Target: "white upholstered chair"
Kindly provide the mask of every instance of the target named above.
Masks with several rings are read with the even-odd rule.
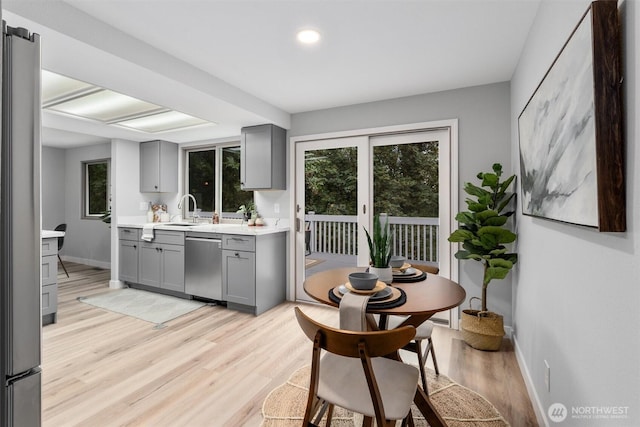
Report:
[[[415,396],[419,374],[416,368],[396,360],[389,359],[382,356],[395,353],[412,339],[415,333],[415,328],[408,326],[392,330],[365,332],[350,331],[332,328],[318,323],[304,314],[297,306],[295,311],[298,322],[305,334],[313,343],[313,351],[309,394],[302,426],[316,425],[322,417],[324,410],[328,408],[327,417],[329,426],[334,405],[365,415],[364,425],[371,425],[374,418],[379,426],[395,426],[395,420],[409,418],[409,424],[413,425],[410,412],[411,404]],[[314,424],[310,424],[313,416],[317,415]]]

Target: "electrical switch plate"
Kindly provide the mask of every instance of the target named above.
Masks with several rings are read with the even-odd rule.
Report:
[[[280,213],[280,207],[279,203],[275,203],[274,206],[274,213]]]
[[[545,369],[545,379],[544,377],[546,387],[548,392],[550,392],[550,368],[548,363],[545,359],[544,361]]]

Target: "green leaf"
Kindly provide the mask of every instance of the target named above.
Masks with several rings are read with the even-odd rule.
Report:
[[[451,242],[463,242],[470,239],[475,238],[474,233],[470,232],[470,231],[458,229],[451,234],[448,239]]]
[[[500,227],[494,226],[488,226],[482,227],[478,230],[478,235],[482,237],[484,235],[491,235],[495,237],[497,243],[503,244],[510,243],[516,240],[516,235],[509,230]]]
[[[508,198],[502,201],[498,207],[497,211],[500,212],[506,207],[515,196],[517,194],[513,193],[508,197]]]
[[[497,176],[501,176],[502,172],[502,165],[499,163],[494,163],[492,166],[492,168],[494,172]]]
[[[484,223],[489,218],[498,216],[498,215],[497,211],[491,210],[489,209],[484,211],[476,213],[476,218],[480,223]]]
[[[478,203],[478,202],[467,199],[466,201],[468,207],[470,211],[475,212],[479,212],[483,211],[487,209],[487,205],[486,204]]]
[[[496,279],[504,279],[507,275],[511,269],[510,268],[496,267],[490,267],[485,269],[485,273],[483,283],[486,287],[491,280]]]
[[[465,192],[473,196],[480,198],[484,196],[485,197],[489,196],[490,198],[491,193],[490,193],[486,190],[476,186],[474,184],[470,183],[466,183],[464,188]]]
[[[483,225],[490,226],[501,226],[507,223],[508,217],[504,216],[496,216],[494,217],[488,218],[484,223]]]
[[[498,185],[499,179],[497,175],[495,174],[485,173],[483,176],[482,182],[482,186],[487,186],[493,189],[495,189]]]
[[[480,240],[482,243],[483,247],[484,247],[488,250],[490,250],[494,248],[498,245],[498,238],[496,235],[489,233],[485,233],[481,235],[480,236]]]
[[[513,264],[516,264],[518,260],[518,255],[515,253],[506,253],[508,254],[504,254],[501,258],[505,259],[509,261]]]
[[[505,192],[507,188],[508,188],[515,178],[517,176],[513,175],[512,175],[500,184],[499,191],[503,193]]]
[[[505,254],[507,250],[506,248],[502,247],[503,248],[493,250],[489,252],[489,254],[495,257]]]
[[[459,222],[465,224],[472,224],[476,223],[476,218],[474,214],[470,212],[460,212],[456,215],[455,219]]]
[[[501,258],[495,258],[488,261],[490,267],[498,267],[510,269],[513,267],[513,263],[511,261]]]

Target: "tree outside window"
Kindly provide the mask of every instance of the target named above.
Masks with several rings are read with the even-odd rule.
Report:
[[[109,190],[110,186],[109,175],[110,164],[109,160],[96,160],[98,161],[83,162],[83,200],[82,217],[85,219],[98,219],[109,210],[110,206],[109,201]]]
[[[185,191],[195,197],[198,206],[204,215],[211,215],[215,209],[226,217],[234,217],[239,207],[253,201],[253,192],[241,190],[240,185],[240,146],[219,146],[186,151],[186,180]],[[193,210],[193,204],[190,199],[189,210]]]

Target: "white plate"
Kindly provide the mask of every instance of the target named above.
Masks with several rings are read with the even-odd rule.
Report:
[[[409,276],[414,275],[418,272],[415,268],[411,267],[409,268],[403,272],[393,272],[393,276]]]
[[[379,300],[384,299],[388,297],[392,294],[392,290],[390,286],[386,286],[384,289],[378,292],[370,297],[370,300]],[[351,291],[343,284],[338,287],[338,291],[343,295]]]

